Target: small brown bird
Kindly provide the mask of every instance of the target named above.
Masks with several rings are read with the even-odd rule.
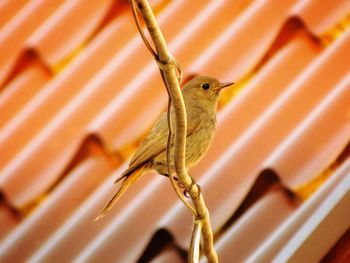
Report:
[[[208,149],[215,133],[216,125],[216,116],[220,90],[235,83],[221,83],[213,77],[205,76],[198,76],[189,81],[182,90],[184,100],[186,108],[187,118],[186,155],[186,168],[188,169],[194,165],[201,159]],[[138,148],[131,160],[128,167],[116,181],[116,183],[124,179],[121,186],[108,203],[97,219],[103,218],[108,212],[128,187],[143,175],[151,170],[156,170],[159,174],[168,176],[166,157],[166,151],[168,132],[167,114],[165,111],[154,125],[151,131]],[[174,140],[171,146],[171,171],[175,171],[173,158],[174,152]],[[174,128],[175,122],[175,113],[171,110],[171,120]]]

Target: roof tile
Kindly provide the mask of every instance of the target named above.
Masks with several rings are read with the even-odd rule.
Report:
[[[17,75],[15,79],[10,83],[8,84],[6,88],[2,93],[0,97],[0,112],[1,110],[0,127],[5,126],[24,106],[33,97],[40,91],[51,78],[51,74],[47,70],[39,61],[35,61],[32,65],[21,73]]]
[[[4,82],[7,76],[19,55],[25,50],[24,44],[27,39],[60,5],[64,0],[35,0],[26,5],[6,26],[0,33],[0,52],[2,55],[0,62],[0,85]]]
[[[308,220],[309,216],[313,214],[320,205],[334,190],[342,181],[348,174],[350,166],[350,162],[348,159],[344,164],[335,171],[333,176],[318,191],[306,201],[302,205],[299,209],[280,226],[275,231],[264,244],[252,254],[249,259],[253,262],[270,261],[278,253],[294,234],[297,230],[303,226],[306,220]]]
[[[4,13],[0,19],[0,49],[8,51],[0,58],[1,82],[0,109],[4,114],[0,118],[0,186],[2,197],[0,207],[0,261],[61,262],[136,261],[155,234],[164,229],[174,238],[172,246],[187,248],[190,235],[191,215],[176,198],[166,178],[148,175],[137,182],[103,221],[91,223],[115,189],[114,180],[127,165],[125,160],[165,106],[167,97],[156,64],[143,45],[125,1],[118,0],[90,1],[4,1],[0,5],[0,11]],[[284,261],[308,250],[307,256],[321,258],[316,247],[320,239],[326,253],[349,226],[344,213],[339,219],[339,212],[349,211],[349,205],[338,195],[346,192],[347,183],[341,183],[349,171],[349,91],[349,0],[271,1],[267,4],[263,1],[240,0],[230,1],[184,1],[153,0],[152,4],[172,53],[186,70],[188,76],[196,74],[211,74],[223,81],[237,81],[236,86],[223,92],[220,107],[218,130],[208,155],[190,172],[199,179],[210,211],[214,231],[219,231],[217,246],[221,260],[235,260],[269,261],[279,253]],[[157,262],[179,261],[177,256],[154,246]],[[332,239],[321,239],[329,229]],[[269,182],[266,172],[273,172],[273,180]],[[305,223],[312,227],[312,231],[302,229]]]

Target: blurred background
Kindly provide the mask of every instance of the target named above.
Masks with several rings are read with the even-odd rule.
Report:
[[[166,107],[167,97],[157,66],[141,40],[127,0],[1,0],[0,8],[0,262],[185,262],[192,228],[192,216],[177,199],[167,179],[153,174],[146,175],[126,193],[108,216],[97,222],[92,222],[118,187],[112,183],[127,165],[130,157],[153,123]],[[171,52],[184,69],[185,81],[198,74],[212,75],[223,82],[235,81],[236,85],[222,93],[219,107],[218,130],[210,150],[203,160],[190,172],[201,186],[209,209],[216,242],[215,246],[221,262],[350,262],[350,82],[350,0],[223,0],[219,1],[151,0],[151,4]]]

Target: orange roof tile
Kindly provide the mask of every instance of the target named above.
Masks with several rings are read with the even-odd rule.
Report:
[[[317,209],[331,193],[334,193],[334,189],[341,184],[343,180],[348,178],[348,174],[350,162],[349,160],[337,169],[330,180],[314,195],[309,199],[294,213],[279,227],[273,233],[264,244],[261,245],[255,252],[251,254],[249,260],[256,261],[269,261],[273,258],[281,251],[284,246],[298,230],[303,226],[305,222]],[[326,253],[326,251],[321,251],[322,253]]]
[[[228,262],[234,253],[236,255],[235,259],[242,262],[247,260],[254,252],[258,248],[263,244],[270,235],[274,232],[276,228],[291,216],[294,211],[298,208],[284,192],[280,190],[275,190],[265,196],[260,200],[245,214],[234,224],[216,244],[217,250],[221,260],[224,262]],[[264,222],[264,228],[262,228],[260,222]],[[250,237],[254,235],[254,240]]]
[[[19,57],[21,53],[25,51],[25,42],[30,35],[50,16],[63,1],[64,0],[54,0],[50,1],[44,0],[31,1],[31,2],[24,6],[15,17],[8,22],[0,34],[0,52],[2,55],[0,61],[0,84],[1,86],[6,79],[8,74]]]
[[[117,187],[112,182],[126,167],[128,158],[146,132],[165,107],[167,98],[156,64],[148,53],[137,31],[127,2],[107,0],[101,1],[39,1],[5,0],[0,3],[0,158],[0,262],[87,262],[104,261],[133,262],[154,254],[154,262],[180,262],[189,242],[192,224],[191,215],[176,198],[167,180],[151,174],[140,179],[123,197],[107,217],[97,222],[92,222]],[[212,225],[217,238],[215,246],[222,262],[237,261],[268,262],[274,259],[283,261],[305,259],[320,261],[350,227],[346,214],[349,209],[349,151],[350,129],[349,20],[350,2],[345,0],[317,0],[255,1],[247,0],[215,1],[155,0],[151,2],[172,53],[184,68],[186,78],[194,74],[210,74],[223,81],[237,81],[236,86],[223,92],[218,119],[218,128],[212,146],[202,161],[190,171],[200,182],[211,216]],[[168,245],[168,251],[151,244],[161,228],[170,236],[160,241]]]
[[[0,13],[2,14],[0,18],[0,28],[3,28],[6,23],[12,19],[19,11],[25,5],[27,1],[25,0],[19,0],[15,1],[11,0],[3,0],[0,4]]]
[[[1,113],[0,122],[0,127],[5,128],[6,124],[27,104],[30,99],[36,95],[51,78],[51,74],[43,67],[39,61],[35,61],[32,66],[28,68],[16,77],[12,82],[8,84],[6,89],[2,93],[0,100],[0,109]]]

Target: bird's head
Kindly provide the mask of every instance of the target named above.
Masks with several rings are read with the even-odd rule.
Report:
[[[198,76],[189,81],[184,87],[183,90],[184,99],[188,102],[202,105],[206,105],[216,107],[219,98],[219,94],[222,89],[226,87],[230,86],[234,84],[233,82],[223,83],[220,82],[216,79],[212,77],[206,76]]]

